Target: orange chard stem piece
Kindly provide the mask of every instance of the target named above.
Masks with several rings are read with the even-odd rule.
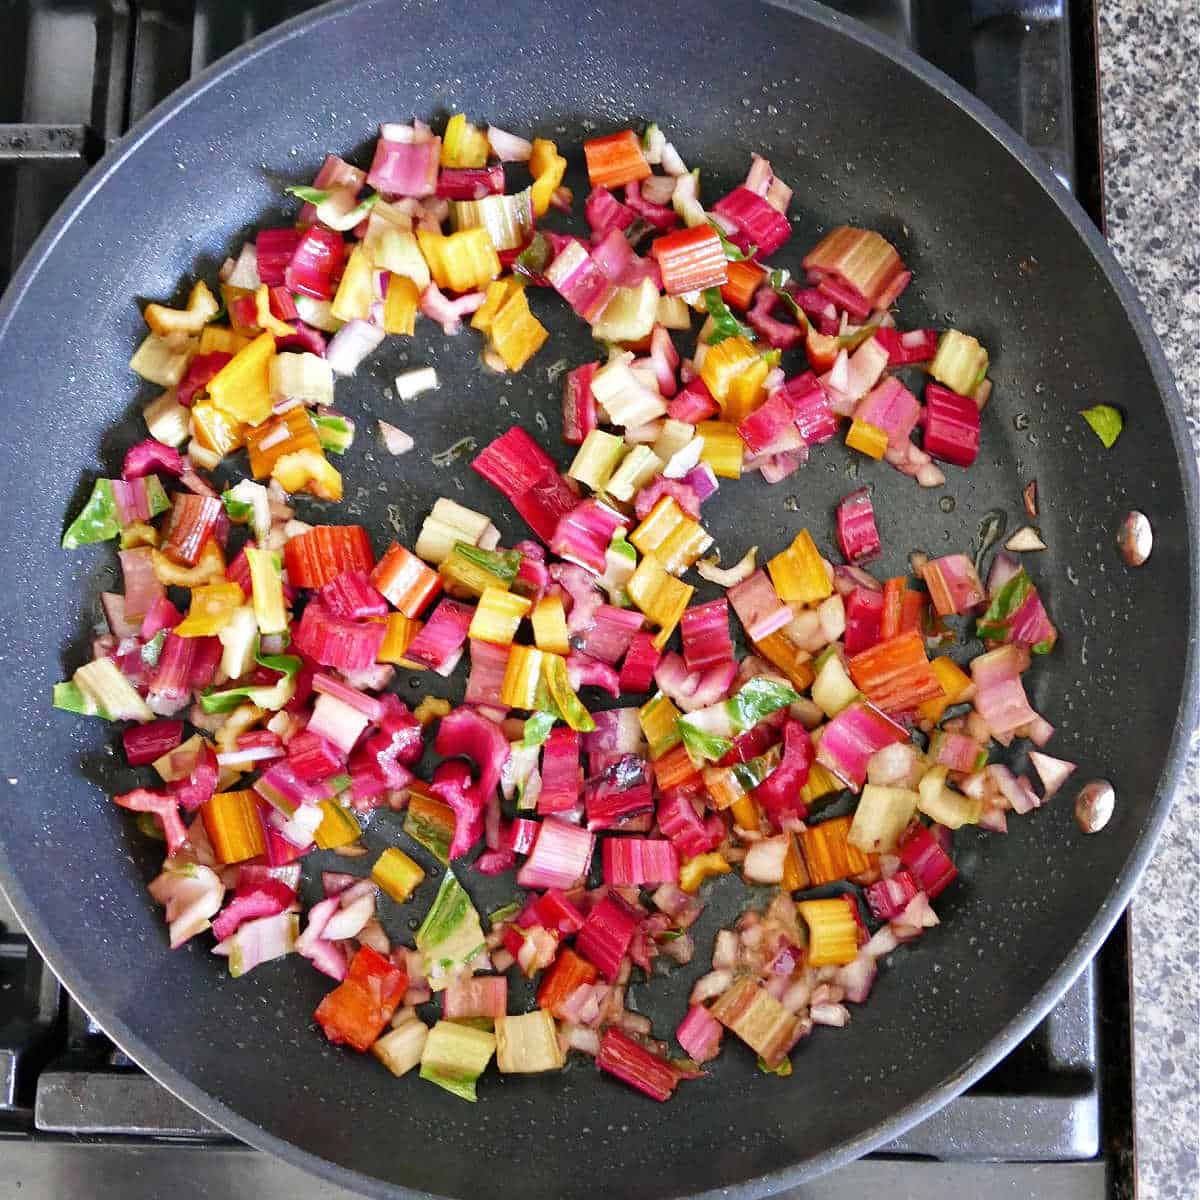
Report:
[[[852,821],[850,815],[819,822],[799,832],[798,836],[804,864],[813,887],[844,879],[868,871],[873,865],[872,858],[847,840]]]
[[[546,972],[538,988],[537,997],[538,1005],[559,1019],[566,1020],[565,1004],[578,987],[594,983],[597,978],[597,969],[570,948],[566,946],[559,951],[552,965]]]
[[[307,450],[321,453],[320,442],[313,422],[304,407],[298,407],[263,423],[246,429],[245,436],[252,476],[259,480],[270,475],[277,461],[283,456]]]
[[[651,255],[658,260],[664,289],[670,296],[724,285],[727,279],[727,261],[719,236],[711,226],[706,224],[677,230],[658,238],[652,245]]]
[[[656,782],[660,791],[664,792],[671,788],[690,785],[699,781],[700,774],[683,744],[680,743],[652,762]]]
[[[384,640],[377,657],[377,661],[419,670],[422,666],[405,658],[404,653],[422,627],[422,623],[399,612],[389,614],[386,619],[387,629]]]
[[[644,157],[638,137],[631,129],[584,142],[584,150],[590,183],[594,186],[612,188],[647,178],[651,175],[651,167]]]
[[[258,795],[252,790],[215,793],[212,798],[201,806],[201,816],[205,830],[219,861],[224,864],[239,863],[265,853],[265,838],[258,810]]]
[[[789,834],[787,854],[785,858],[783,875],[780,884],[781,889],[787,892],[794,892],[811,887],[811,882],[795,834]]]
[[[938,698],[945,693],[928,660],[923,639],[919,632],[909,631],[885,640],[851,658],[848,665],[851,679],[873,704],[888,714],[897,714],[915,710],[924,702]]]
[[[726,271],[726,281],[721,287],[721,295],[727,304],[745,311],[751,307],[754,295],[765,277],[766,271],[762,267],[750,260],[727,262]]]
[[[878,461],[883,458],[887,448],[888,438],[887,431],[869,422],[855,418],[852,422],[846,437],[846,446],[865,454]]]
[[[374,569],[371,578],[372,582],[388,601],[406,617],[417,619],[441,588],[442,582],[439,574],[399,543],[393,543]]]
[[[784,627],[755,642],[755,651],[781,670],[798,691],[808,691],[815,679],[815,672],[811,664],[812,655],[795,644]]]
[[[924,614],[929,601],[927,594],[906,588],[901,597],[901,608],[899,632],[922,631]]]

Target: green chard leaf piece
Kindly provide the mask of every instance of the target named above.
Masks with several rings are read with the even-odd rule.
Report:
[[[449,847],[453,836],[454,826],[452,817],[445,825],[430,817],[427,810],[419,809],[410,802],[404,821],[403,832],[428,851],[443,865],[449,865]]]
[[[249,521],[254,510],[250,503],[234,499],[230,490],[221,494],[227,516],[232,523],[243,523]]]
[[[146,495],[151,517],[156,517],[170,508],[171,502],[165,491],[162,484],[157,475],[149,475],[145,477]]]
[[[655,227],[638,215],[623,232],[625,237],[631,246],[635,247],[646,237],[656,232]]]
[[[800,696],[787,685],[764,676],[757,676],[746,683],[726,704],[734,728],[740,733],[748,730],[771,714],[800,700]]]
[[[352,207],[345,207],[353,197],[348,188],[338,188],[326,190],[303,185],[286,188],[286,192],[319,209],[333,199],[334,204],[318,215],[323,222],[340,231],[351,230],[362,221],[381,198],[379,193],[372,192]]]
[[[148,666],[157,666],[168,631],[164,629],[157,633],[140,648],[140,655],[142,662]]]
[[[543,677],[539,684],[538,694],[541,694],[541,683],[545,685],[552,705],[571,729],[580,732],[592,732],[595,728],[595,722],[571,686],[565,659],[557,655],[546,655],[543,664]],[[539,709],[545,707],[539,704]]]
[[[273,684],[267,685],[260,684],[238,686],[221,690],[211,687],[204,692],[199,700],[205,713],[214,714],[230,712],[244,702],[250,702],[262,708],[276,711],[284,706],[294,693],[296,677],[302,666],[301,658],[288,655],[263,655],[256,650],[255,660],[260,666],[281,673],[281,678]]]
[[[1101,404],[1081,411],[1081,414],[1100,440],[1106,449],[1111,448],[1123,430],[1123,418],[1120,412],[1112,406]]]
[[[521,552],[517,550],[507,550],[489,551],[465,542],[460,541],[455,543],[454,550],[469,562],[511,584],[519,571],[522,558]]]
[[[111,479],[98,479],[85,506],[68,528],[62,540],[62,548],[75,549],[82,545],[108,540],[118,535],[121,529]]]
[[[865,325],[856,328],[838,336],[837,341],[840,348],[844,348],[849,351],[856,349],[873,335],[880,327],[881,319],[877,319]]]
[[[320,411],[312,418],[322,450],[343,454],[353,442],[355,434],[355,425],[353,421],[342,414],[331,411]]]
[[[547,712],[536,712],[524,721],[524,734],[521,745],[526,748],[541,746],[547,739],[551,730],[557,719],[554,714]]]
[[[681,718],[675,722],[684,745],[693,761],[698,762],[719,760],[732,748],[732,741],[703,731],[690,724]]]
[[[770,760],[765,756],[760,756],[744,762],[733,764],[731,768],[735,778],[745,791],[750,792],[761,784],[778,764],[778,759]]]
[[[423,969],[437,991],[445,984],[447,976],[468,963],[484,948],[485,941],[479,917],[468,895],[451,870],[447,868],[432,907],[415,935],[416,948],[421,952]]]
[[[752,341],[757,337],[753,329],[737,320],[721,296],[719,288],[714,287],[704,290],[702,294],[707,311],[713,320],[715,328],[706,340],[708,345],[717,345],[728,337],[742,336]]]
[[[135,825],[142,835],[161,842],[165,841],[165,835],[161,825],[154,813],[148,812],[139,812],[136,818]]]
[[[1033,586],[1032,581],[1026,571],[1022,569],[1005,583],[976,624],[976,637],[983,641],[1004,641],[1009,622],[1025,601]]]
[[[285,189],[286,192],[302,200],[303,202],[318,206],[326,201],[331,193],[327,190],[305,185],[297,185]]]
[[[770,271],[767,278],[768,285],[782,302],[794,320],[801,329],[808,330],[808,318],[793,296],[786,288],[790,273],[783,269],[777,268]]]
[[[53,691],[53,708],[81,715],[101,715],[94,701],[86,695],[73,679],[55,683]]]

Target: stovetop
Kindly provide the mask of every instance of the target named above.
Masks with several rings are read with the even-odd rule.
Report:
[[[252,1193],[264,1200],[333,1200],[347,1195],[230,1139],[160,1087],[126,1058],[64,990],[36,954],[0,896],[0,1142],[8,1188],[34,1200],[72,1196],[101,1200],[165,1196],[177,1187],[198,1198]],[[1007,1059],[961,1097],[879,1153],[786,1194],[778,1200],[832,1200],[865,1195],[990,1200],[1121,1200],[1132,1195],[1131,1091],[1126,930],[1122,920],[1099,955],[1043,1023]],[[316,5],[299,0],[27,0],[0,6],[0,34],[8,60],[0,82],[0,289],[69,190],[135,120],[210,63],[261,31]],[[1101,227],[1103,215],[1093,0],[839,0],[831,5],[913,48],[979,96],[1033,145]]]

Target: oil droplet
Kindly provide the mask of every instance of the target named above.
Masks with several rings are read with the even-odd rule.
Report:
[[[952,496],[948,495],[944,495],[939,500],[939,507],[943,513],[951,513],[955,510],[956,502]]]
[[[1025,431],[1029,426],[1029,418],[1027,413],[1019,412],[1013,418],[1013,427],[1018,431]]]
[[[794,512],[799,511],[799,501],[797,496],[793,495],[788,495],[783,502],[783,506],[787,511]]]

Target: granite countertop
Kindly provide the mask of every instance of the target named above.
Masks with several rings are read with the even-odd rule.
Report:
[[[1098,0],[1108,239],[1144,300],[1172,367],[1200,454],[1200,242],[1196,224],[1200,206],[1200,95],[1194,68],[1200,53],[1200,12],[1194,0]],[[1189,767],[1154,858],[1138,890],[1131,911],[1137,1169],[1139,1200],[1195,1200],[1200,1194],[1200,959],[1192,908],[1200,886],[1200,731],[1194,731]]]

